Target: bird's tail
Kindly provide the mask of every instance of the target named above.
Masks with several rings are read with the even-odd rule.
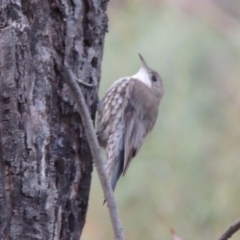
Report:
[[[118,180],[121,175],[123,171],[124,161],[124,149],[122,149],[121,151],[120,149],[119,155],[115,161],[115,162],[112,175],[111,178],[111,184],[113,191],[114,191]]]
[[[108,175],[110,178],[110,183],[113,191],[114,191],[118,180],[121,175],[123,171],[124,161],[124,151],[122,150],[121,149],[118,159],[116,159],[114,163],[112,175],[111,173],[110,177],[108,173]],[[105,204],[106,200],[105,198],[103,204]]]
[[[124,161],[124,137],[121,131],[120,134],[117,130],[114,135],[109,138],[109,140],[107,148],[107,158],[106,168],[107,174],[113,190],[114,191],[118,180],[123,171]]]

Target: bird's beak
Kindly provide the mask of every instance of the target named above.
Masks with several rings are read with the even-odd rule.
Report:
[[[148,67],[144,59],[140,53],[139,54],[140,59],[142,63],[142,65],[143,67],[148,70]]]

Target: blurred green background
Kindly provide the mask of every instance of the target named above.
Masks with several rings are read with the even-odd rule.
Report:
[[[160,107],[159,117],[155,128],[147,138],[140,152],[133,161],[125,177],[119,180],[115,193],[122,219],[127,240],[172,240],[169,228],[174,228],[179,236],[186,240],[210,240],[217,239],[228,226],[240,217],[240,1],[228,0],[150,0],[116,0],[110,2],[108,9],[109,23],[109,32],[106,37],[101,81],[100,98],[104,94],[109,86],[120,77],[132,75],[137,72],[140,67],[140,61],[137,54],[139,52],[143,55],[150,67],[158,71],[163,78],[165,89],[165,94]],[[107,208],[102,205],[103,194],[94,168],[88,215],[81,240],[112,240],[113,236]],[[231,239],[240,240],[240,232]]]

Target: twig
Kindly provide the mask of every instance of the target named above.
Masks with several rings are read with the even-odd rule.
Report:
[[[220,240],[226,240],[232,237],[232,235],[236,233],[240,228],[240,219],[239,219],[229,227],[222,235],[219,239]]]
[[[76,77],[75,76],[75,80],[80,84],[86,87],[93,88],[97,87],[97,84],[95,82],[92,84],[86,83]]]
[[[64,66],[65,80],[71,89],[77,105],[82,121],[88,141],[93,158],[94,163],[95,163],[98,174],[102,187],[109,211],[110,216],[114,232],[115,238],[117,240],[124,240],[124,238],[122,226],[113,192],[108,180],[101,154],[98,142],[95,133],[91,118],[87,107],[85,101],[84,97],[80,88],[75,79],[76,78],[72,72],[65,60]]]

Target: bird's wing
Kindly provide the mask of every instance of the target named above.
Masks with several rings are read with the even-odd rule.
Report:
[[[146,85],[135,79],[130,79],[127,91],[124,106],[123,122],[125,127],[124,144],[124,159],[123,174],[124,176],[130,164],[131,160],[135,157],[141,146],[145,137],[152,128],[155,123],[157,117],[158,107],[153,107],[154,97],[150,89]]]
[[[126,85],[127,87],[128,78],[122,78],[115,82],[107,92],[106,94],[100,103],[98,107],[97,129],[97,134],[100,145],[105,148],[107,144],[108,140],[109,137],[111,133],[116,127],[120,121],[121,120],[122,112],[123,112],[121,108],[122,108],[124,100]]]
[[[108,91],[100,103],[98,107],[98,114],[97,133],[99,144],[106,149],[107,154],[106,169],[108,177],[111,183],[113,191],[119,178],[123,171],[124,157],[124,126],[122,120],[124,100],[128,83],[129,78],[122,78],[114,83]]]

